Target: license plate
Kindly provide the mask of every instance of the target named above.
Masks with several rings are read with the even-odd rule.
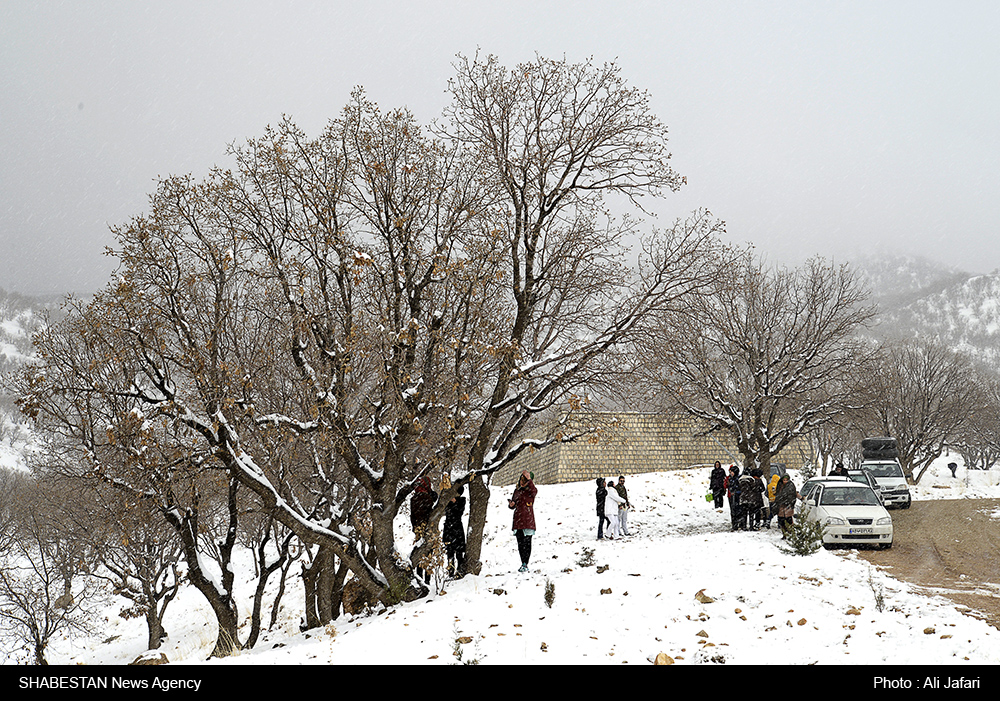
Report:
[[[856,534],[873,534],[873,528],[853,528],[849,530],[849,534],[853,535]]]

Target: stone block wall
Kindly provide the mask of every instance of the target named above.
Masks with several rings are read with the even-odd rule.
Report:
[[[737,462],[742,468],[742,457],[727,434],[718,431],[704,436],[705,427],[690,417],[624,412],[620,413],[596,413],[577,417],[567,431],[586,425],[595,427],[595,433],[570,443],[555,443],[540,449],[528,449],[494,476],[493,483],[500,485],[512,484],[523,469],[534,472],[536,484],[548,484],[616,477],[620,474],[636,474],[714,464],[717,459],[725,466]],[[807,440],[801,438],[781,452],[774,460],[795,469],[816,460]]]

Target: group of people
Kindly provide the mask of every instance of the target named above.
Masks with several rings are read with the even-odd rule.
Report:
[[[455,496],[445,508],[445,519],[442,534],[449,574],[453,576],[460,576],[464,569],[466,552],[466,535],[462,520],[466,502],[464,495],[464,487],[460,485]],[[410,510],[411,526],[418,539],[423,537],[430,519],[431,513],[438,500],[438,493],[434,490],[429,478],[425,476],[417,484],[410,502]],[[429,580],[429,574],[418,568],[418,572],[425,580]]]
[[[729,499],[732,530],[756,530],[769,527],[775,515],[784,538],[792,524],[798,492],[788,475],[774,475],[768,484],[764,485],[760,469],[746,470],[742,475],[737,465],[731,465],[728,474],[716,460],[710,479],[710,486],[716,508],[722,510],[724,497]],[[596,508],[598,519],[598,540],[630,537],[627,515],[631,507],[623,475],[619,475],[617,484],[612,480],[596,479]],[[536,527],[533,508],[537,492],[531,472],[525,470],[521,474],[507,505],[513,512],[512,526],[521,562],[520,572],[527,571]],[[458,493],[446,507],[442,539],[446,552],[449,574],[458,575],[464,570],[466,542],[462,518],[466,501],[460,486]],[[418,484],[411,500],[411,522],[415,535],[422,536],[438,496],[425,476]]]
[[[797,489],[788,475],[773,475],[766,486],[763,481],[763,472],[759,469],[747,469],[742,474],[736,465],[730,465],[728,475],[717,460],[710,476],[710,487],[716,509],[722,510],[724,497],[729,500],[732,530],[757,530],[770,527],[772,519],[777,516],[778,525],[782,532],[782,539],[787,538],[788,529],[793,525],[794,512],[798,495]]]
[[[620,474],[617,485],[612,480],[596,479],[596,508],[598,520],[598,540],[620,538],[624,536],[629,536],[627,515],[631,507],[628,497],[624,476]]]

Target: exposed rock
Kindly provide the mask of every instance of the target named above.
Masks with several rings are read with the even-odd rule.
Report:
[[[704,593],[704,588],[696,593],[695,597],[699,602],[705,604],[712,603],[716,600]]]
[[[937,631],[932,627],[928,627],[923,630],[924,634],[933,634]]]
[[[151,666],[167,664],[170,662],[164,653],[155,651],[149,651],[144,653],[131,662],[130,665],[139,666]]]
[[[674,659],[662,652],[656,655],[656,657],[653,663],[655,665],[671,665],[675,664]]]

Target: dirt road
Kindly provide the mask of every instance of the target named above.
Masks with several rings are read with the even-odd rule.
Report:
[[[963,499],[914,502],[911,509],[891,509],[894,528],[894,546],[889,551],[859,550],[858,555],[875,565],[886,568],[887,573],[898,579],[931,589],[970,609],[969,614],[985,620],[1000,630],[1000,543],[1000,521],[990,516],[1000,509],[1000,499]]]

